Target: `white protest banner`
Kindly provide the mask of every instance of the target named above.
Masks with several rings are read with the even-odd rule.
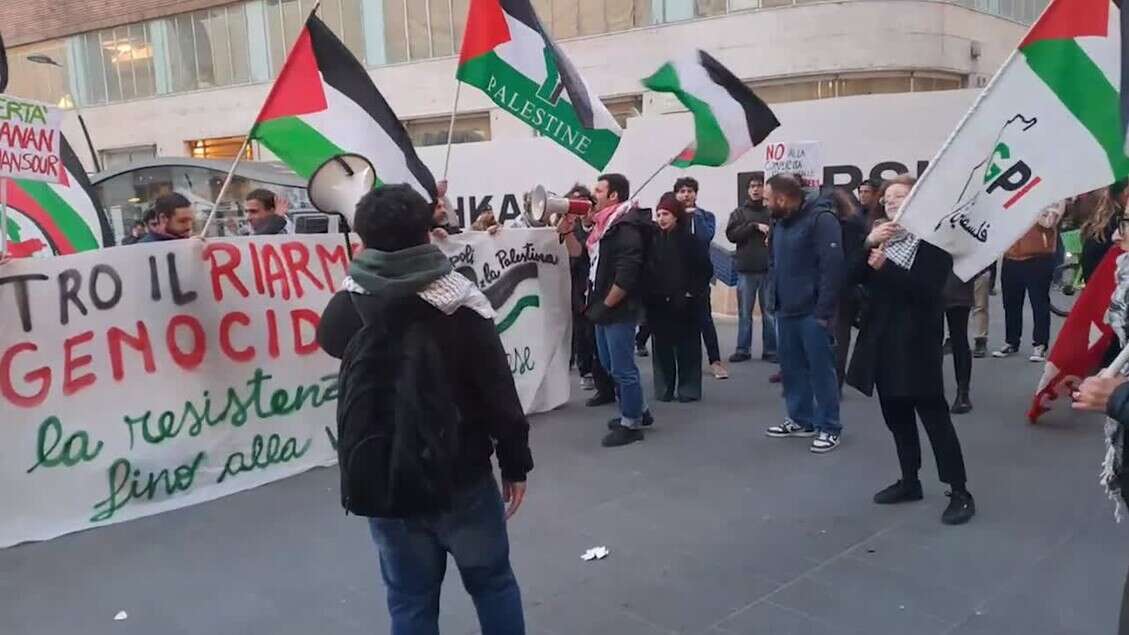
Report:
[[[765,149],[764,171],[766,179],[781,173],[802,175],[804,187],[818,187],[822,185],[824,168],[821,143],[812,141],[782,142],[766,144]]]
[[[59,183],[64,169],[61,154],[61,131],[62,111],[51,105],[0,94],[0,179],[10,178]]]
[[[210,500],[334,462],[338,362],[322,353],[314,339],[321,312],[347,273],[347,252],[340,235],[302,235],[143,244],[46,259],[17,260],[0,268],[0,508],[0,547],[128,520]],[[567,256],[552,230],[506,230],[496,237],[479,234],[453,237],[442,246],[457,268],[476,279],[498,311],[498,327],[526,411],[553,409],[568,399],[569,281]]]

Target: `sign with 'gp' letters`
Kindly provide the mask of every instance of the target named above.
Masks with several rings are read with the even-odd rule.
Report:
[[[335,462],[338,361],[322,353],[315,339],[320,314],[347,274],[348,258],[341,236],[305,235],[207,241],[184,240],[107,249],[58,258],[17,260],[0,268],[0,506],[0,547],[137,518],[220,497]],[[497,326],[526,412],[549,410],[567,401],[570,322],[568,259],[552,230],[506,230],[496,237],[474,233],[445,240],[442,247],[458,271],[476,281],[497,311]]]
[[[61,130],[62,111],[50,105],[0,94],[0,179],[7,177],[54,183],[60,182],[64,169],[61,156]]]

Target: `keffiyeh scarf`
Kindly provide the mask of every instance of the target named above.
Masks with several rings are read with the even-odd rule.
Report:
[[[1124,454],[1125,434],[1124,427],[1107,416],[1104,427],[1106,451],[1102,464],[1099,481],[1115,506],[1115,517],[1118,523],[1122,520],[1125,512],[1124,500],[1121,494],[1120,477],[1124,469]],[[1129,252],[1118,257],[1115,276],[1116,284],[1105,318],[1106,323],[1113,329],[1123,347],[1127,345],[1126,327],[1129,322]],[[1122,369],[1122,374],[1128,374],[1126,369]]]
[[[897,234],[886,242],[884,252],[887,258],[907,271],[912,269],[920,244],[920,239],[907,231],[903,230]]]

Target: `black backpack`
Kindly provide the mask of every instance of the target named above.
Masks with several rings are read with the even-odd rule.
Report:
[[[341,360],[337,413],[338,452],[342,505],[348,513],[369,517],[400,518],[449,510],[454,489],[453,470],[459,447],[458,431],[461,417],[453,395],[441,342],[433,335],[445,329],[428,329],[440,312],[417,299],[378,311],[351,295],[365,325],[351,339]]]

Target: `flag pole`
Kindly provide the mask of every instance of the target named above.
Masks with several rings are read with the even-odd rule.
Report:
[[[682,153],[680,152],[679,154],[666,161],[645,180],[642,185],[641,185],[635,189],[635,197],[638,197],[646,187],[648,185],[666,168],[670,166]]]
[[[1117,357],[1109,366],[1100,372],[1100,377],[1105,378],[1111,378],[1118,375],[1129,361],[1129,345],[1128,347],[1123,348]]]
[[[457,109],[460,97],[462,82],[456,78],[456,88],[453,106],[452,106],[449,124],[447,148],[443,174],[443,180],[447,180],[453,142],[453,133],[456,119]]]
[[[222,200],[232,180],[236,170],[242,161],[251,140],[251,136],[249,133],[245,138],[230,168],[215,200],[205,223],[199,235],[199,238],[204,238],[218,209],[219,204]]]

